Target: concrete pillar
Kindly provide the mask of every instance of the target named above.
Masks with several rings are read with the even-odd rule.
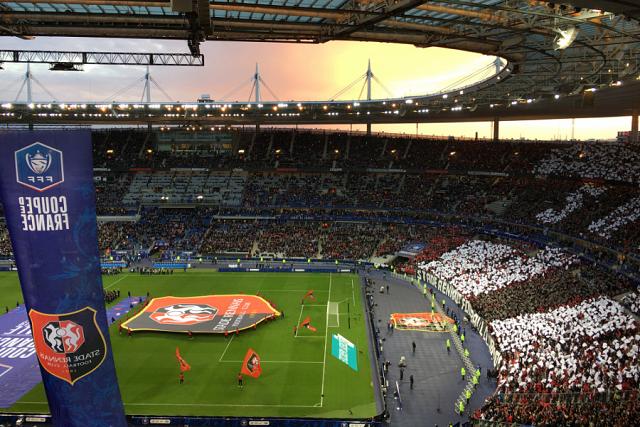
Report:
[[[493,140],[494,142],[498,142],[499,140],[499,119],[500,118],[496,117],[493,122]]]
[[[328,143],[328,134],[325,134],[324,140],[324,144],[322,158],[324,161],[327,157]]]
[[[371,123],[367,123],[366,126],[366,134],[367,136],[371,136]]]
[[[290,141],[290,145],[289,150],[290,156],[293,156],[294,144],[296,136],[297,130],[295,131],[293,131],[291,137]],[[296,126],[297,128],[297,125]]]
[[[346,148],[345,153],[345,159],[349,159],[350,148],[351,142],[351,134],[350,132],[347,138]]]
[[[635,109],[632,112],[632,116],[631,131],[629,137],[629,142],[632,144],[637,144],[639,142],[638,136],[639,114],[639,110]]]

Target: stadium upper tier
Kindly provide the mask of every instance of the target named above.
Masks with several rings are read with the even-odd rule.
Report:
[[[199,52],[198,43],[207,40],[220,40],[313,43],[341,40],[401,43],[424,47],[433,46],[470,51],[498,57],[503,61],[495,76],[472,86],[436,94],[426,94],[418,87],[414,97],[369,101],[300,101],[281,102],[180,104],[80,103],[72,105],[59,103],[5,104],[0,110],[3,121],[46,123],[157,123],[186,122],[201,123],[372,123],[478,120],[631,115],[640,91],[637,79],[640,72],[640,31],[638,6],[628,1],[574,0],[564,3],[529,0],[353,1],[284,0],[275,4],[270,1],[194,1],[192,10],[186,13],[175,12],[168,1],[82,0],[33,0],[14,2],[0,2],[0,34],[22,37],[55,36],[166,38],[188,40],[193,53]]]

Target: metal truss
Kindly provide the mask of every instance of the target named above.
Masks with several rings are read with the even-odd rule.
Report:
[[[168,0],[25,0],[17,3],[0,1],[0,34],[25,37],[41,36],[127,37],[189,40],[193,52],[197,52],[197,42],[203,40],[321,43],[337,40],[401,43],[424,47],[434,46],[469,51],[502,58],[507,65],[492,79],[448,93],[447,97],[416,93],[421,109],[466,111],[549,98],[580,95],[584,92],[614,87],[625,81],[635,80],[640,74],[640,13],[631,0],[567,0],[563,2],[530,0],[347,0],[338,5],[321,0],[312,0],[301,7],[300,0],[284,0],[269,4],[252,0],[225,0],[193,1],[197,8],[186,17],[172,11]],[[122,63],[162,65],[195,65],[191,56],[138,57],[133,54],[106,54],[92,62],[47,58],[39,62]],[[556,43],[562,31],[575,32],[576,38],[561,50]]]
[[[142,53],[120,52],[81,52],[59,51],[33,51],[11,50],[0,50],[0,63],[6,62],[23,63],[78,64],[127,65],[179,66],[204,66],[204,56],[200,54],[195,56],[184,53]]]

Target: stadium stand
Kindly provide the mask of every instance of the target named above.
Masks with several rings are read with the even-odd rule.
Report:
[[[234,147],[227,151],[184,150],[178,143],[162,149],[156,135],[139,131],[107,130],[94,132],[95,179],[99,220],[99,247],[103,254],[125,251],[129,256],[169,262],[180,256],[218,261],[218,257],[256,258],[368,260],[388,262],[395,271],[413,275],[417,270],[453,287],[484,324],[498,356],[498,390],[474,416],[478,423],[506,422],[548,424],[583,424],[593,410],[628,421],[639,415],[637,392],[640,377],[638,356],[640,300],[638,289],[640,242],[640,176],[638,148],[618,144],[588,143],[577,145],[553,142],[505,142],[500,144],[431,138],[369,137],[340,132],[265,130],[258,133],[229,131]],[[0,222],[0,256],[11,256],[11,247],[5,226]],[[401,256],[402,249],[417,242],[424,246],[412,257]]]

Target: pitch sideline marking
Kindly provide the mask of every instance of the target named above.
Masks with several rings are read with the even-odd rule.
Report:
[[[126,278],[130,275],[129,274],[125,274],[124,276],[118,279],[112,283],[108,286],[103,289],[108,289]]]
[[[232,341],[235,336],[236,335],[232,335],[230,340],[228,342],[221,356],[220,357],[218,362],[222,362],[224,360],[222,360]]]
[[[327,339],[328,328],[329,312],[329,302],[331,297],[332,277],[331,273],[329,273],[329,292],[327,300],[327,307],[325,329],[325,340],[324,345],[323,366],[322,379],[321,396],[320,407],[323,407],[324,393],[325,376],[326,366]]]

